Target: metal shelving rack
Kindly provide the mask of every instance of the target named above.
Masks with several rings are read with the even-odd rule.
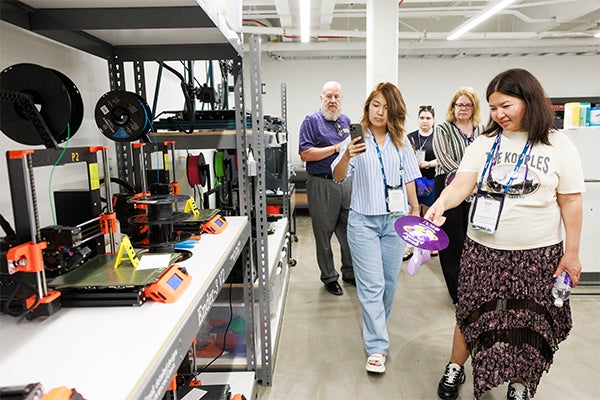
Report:
[[[44,4],[53,4],[45,8],[36,8],[26,0],[18,1],[0,1],[0,19],[17,26],[107,60],[111,90],[125,90],[125,62],[133,62],[135,93],[146,98],[144,61],[151,61],[230,59],[234,61],[234,85],[236,120],[236,134],[220,132],[158,136],[158,140],[175,140],[177,148],[217,148],[236,149],[239,157],[239,198],[240,214],[251,218],[255,228],[254,242],[250,252],[244,252],[244,301],[246,305],[254,304],[252,260],[256,262],[259,316],[253,316],[253,307],[246,307],[248,331],[259,335],[260,365],[258,370],[253,336],[249,338],[247,368],[251,370],[257,369],[257,378],[264,385],[271,386],[281,315],[272,329],[270,306],[271,286],[269,252],[286,252],[287,258],[285,268],[289,268],[289,217],[286,223],[286,237],[282,244],[269,249],[267,233],[268,225],[266,209],[264,131],[260,53],[261,39],[255,35],[250,38],[249,68],[250,72],[252,134],[250,144],[247,136],[244,96],[242,45],[241,37],[230,29],[210,5],[206,8],[191,0],[189,6],[155,7],[151,1],[140,0],[135,7],[110,7],[119,4],[119,0],[107,0],[86,8],[64,8],[65,3],[60,0],[48,0]],[[184,30],[198,28],[209,30],[221,38],[218,43],[203,43],[201,34],[197,43],[190,43],[187,35],[181,43],[161,44],[140,44],[136,42],[115,44],[108,38],[123,41],[125,36],[107,35],[107,32],[122,30],[128,32],[143,31],[145,35],[154,34],[160,35],[171,29]],[[118,175],[132,183],[134,162],[130,143],[115,143]],[[256,174],[250,177],[249,163],[247,149],[251,149],[256,165]],[[282,85],[282,117],[287,122],[287,98]],[[288,275],[286,273],[279,305],[282,314]],[[289,201],[283,200],[284,215],[290,217]],[[289,198],[289,190],[284,190],[284,197]],[[286,181],[289,174],[285,171]]]
[[[111,90],[125,90],[125,62],[133,62],[135,93],[146,98],[144,61],[203,60],[230,59],[234,62],[234,87],[236,118],[236,135],[228,135],[218,132],[208,135],[190,136],[183,144],[196,148],[235,148],[239,156],[239,207],[241,215],[250,217],[253,212],[258,232],[255,246],[250,246],[250,251],[244,251],[244,301],[246,305],[247,337],[247,370],[256,370],[253,308],[254,300],[253,287],[252,252],[256,251],[259,262],[263,263],[267,259],[266,242],[266,217],[264,191],[264,159],[262,149],[258,144],[258,137],[262,137],[263,127],[260,97],[254,92],[252,99],[254,136],[252,145],[259,168],[256,180],[256,197],[252,199],[248,167],[246,121],[244,99],[242,44],[240,35],[230,30],[212,4],[200,5],[194,1],[189,1],[190,6],[156,7],[154,2],[140,0],[135,7],[111,7],[111,3],[117,5],[118,1],[106,0],[85,8],[64,8],[65,2],[58,0],[46,1],[53,6],[37,9],[27,1],[0,1],[0,19],[17,26],[107,60]],[[204,43],[202,34],[198,35],[198,42],[190,43],[189,34],[184,34],[181,43],[159,44],[138,44],[146,40],[115,44],[110,42],[106,37],[114,37],[116,42],[125,40],[126,35],[106,35],[109,31],[138,32],[160,35],[170,30],[180,30],[179,34],[187,29],[199,29],[221,39],[216,42]],[[131,143],[115,143],[118,174],[123,179],[131,183],[133,179],[133,159]],[[263,369],[270,371],[260,380],[270,385],[271,371],[269,362],[263,362]],[[265,299],[268,307],[268,295],[261,295],[259,301],[262,310]],[[223,141],[227,142],[226,146],[214,146]],[[259,276],[259,284],[266,282]]]
[[[260,360],[257,360],[257,375],[262,384],[266,386],[272,385],[274,367],[283,312],[286,297],[289,274],[289,219],[285,218],[285,239],[269,249],[268,231],[269,225],[267,218],[266,207],[267,201],[264,132],[264,123],[262,107],[261,54],[261,38],[254,35],[249,38],[250,84],[250,92],[252,108],[252,151],[257,164],[254,191],[254,211],[256,236],[255,240],[256,264],[258,280],[258,297],[259,313],[257,325],[257,331],[260,341]],[[279,278],[285,280],[281,282],[282,290],[278,298],[276,306],[279,312],[275,313],[275,323],[271,322],[271,297],[273,293],[272,281],[275,269],[269,259],[277,261],[278,257],[269,257],[269,253],[278,254],[285,251],[285,256],[281,266],[283,270]],[[287,188],[287,166],[285,173],[286,184],[284,193],[289,196]],[[284,200],[285,215],[289,215],[289,211],[286,207],[287,201]]]

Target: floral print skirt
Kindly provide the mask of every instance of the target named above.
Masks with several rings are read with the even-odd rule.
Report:
[[[567,300],[561,308],[554,306],[551,290],[553,283],[552,276],[563,254],[563,243],[540,248],[525,250],[499,250],[486,247],[467,238],[463,250],[460,267],[457,310],[456,315],[458,325],[465,337],[472,359],[474,390],[474,396],[477,400],[485,392],[514,378],[523,378],[528,384],[530,394],[534,396],[542,374],[548,371],[559,343],[567,337],[572,327],[570,304]]]

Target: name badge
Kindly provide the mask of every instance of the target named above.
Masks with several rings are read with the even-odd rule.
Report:
[[[404,192],[402,188],[388,188],[389,208],[390,212],[396,214],[402,214],[402,215],[406,214],[406,205],[405,196]]]
[[[504,199],[504,195],[484,192],[479,190],[475,196],[473,207],[471,214],[471,223],[473,229],[491,234],[494,233],[498,226],[500,216],[502,211]]]

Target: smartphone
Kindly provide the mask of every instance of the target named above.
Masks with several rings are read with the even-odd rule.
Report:
[[[360,137],[362,139],[356,142],[357,143],[364,143],[363,129],[361,124],[357,123],[352,123],[354,124],[350,124],[350,133],[352,140],[356,138],[356,137]]]

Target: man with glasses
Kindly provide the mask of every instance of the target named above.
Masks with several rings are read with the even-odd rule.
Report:
[[[311,218],[316,247],[317,262],[321,272],[320,277],[327,291],[335,295],[343,295],[343,290],[338,281],[339,275],[335,268],[331,240],[334,232],[339,242],[341,251],[341,269],[343,282],[355,285],[355,280],[346,232],[352,185],[351,180],[340,185],[332,180],[331,164],[338,154],[342,142],[349,134],[350,119],[341,110],[343,98],[341,85],[337,82],[331,81],[324,84],[320,95],[321,105],[319,110],[306,116],[300,127],[299,138],[299,154],[306,167],[308,178],[306,187],[309,211]]]

